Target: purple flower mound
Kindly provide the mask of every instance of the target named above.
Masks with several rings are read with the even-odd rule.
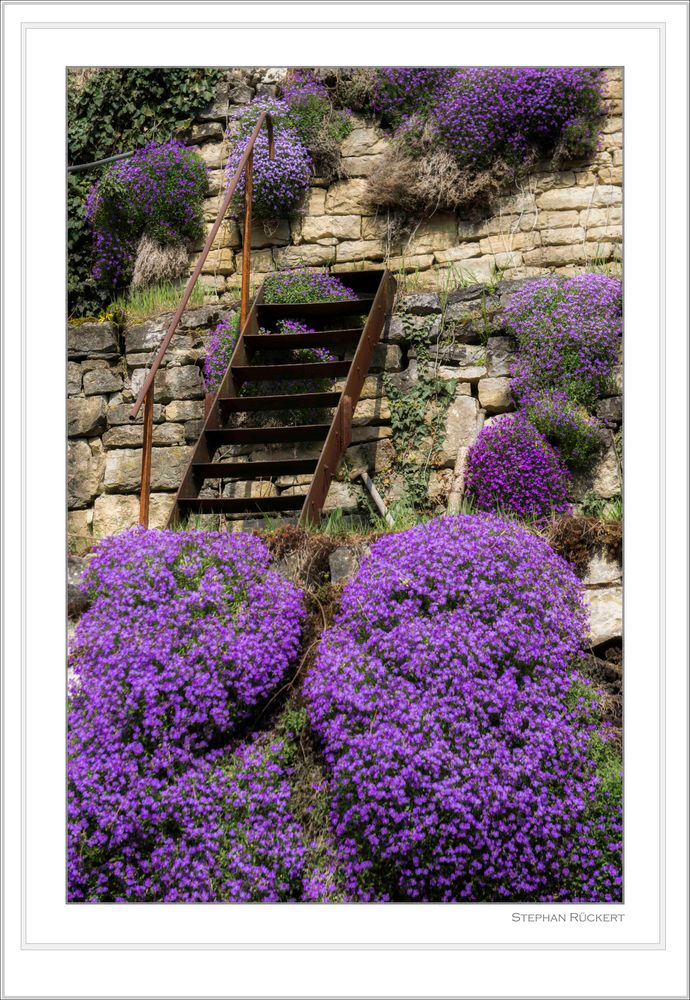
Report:
[[[304,608],[298,589],[270,569],[270,555],[260,539],[242,534],[132,530],[100,542],[82,585],[94,602],[77,625],[69,657],[74,671],[68,717],[68,878],[70,899],[210,899],[278,898],[294,875],[301,855],[297,827],[288,815],[287,773],[280,763],[254,750],[241,750],[228,762],[218,749],[284,677],[298,652]]]
[[[430,104],[436,99],[440,87],[454,78],[456,70],[450,68],[396,67],[383,67],[377,71],[374,80],[372,98],[372,109],[388,121],[393,122],[398,120],[405,114],[419,111]]]
[[[227,133],[234,143],[225,168],[226,184],[230,182],[238,167],[245,150],[247,140],[261,111],[268,110],[276,116],[274,123],[274,159],[269,158],[268,133],[264,127],[255,142],[253,155],[253,212],[257,218],[269,219],[287,217],[294,213],[309,186],[312,166],[311,156],[294,129],[280,118],[290,111],[285,102],[260,100],[252,103],[249,110],[244,112],[235,124],[236,133]],[[238,200],[244,198],[245,188],[245,175],[243,171],[237,189]]]
[[[591,408],[597,397],[607,386],[619,358],[622,330],[622,285],[619,279],[599,274],[587,273],[563,280],[552,276],[535,279],[514,292],[503,312],[506,328],[518,339],[519,359],[513,374],[512,391],[525,406],[543,391],[562,390],[572,402]]]
[[[259,539],[245,534],[157,531],[137,528],[100,541],[82,585],[94,602],[77,624],[69,657],[77,679],[72,694],[71,730],[78,739],[81,724],[128,732],[128,742],[147,754],[167,744],[198,753],[233,731],[283,678],[298,653],[304,609],[301,595],[295,586],[270,569],[271,555]]]
[[[599,70],[579,67],[471,67],[457,70],[446,86],[437,92],[434,102],[432,120],[439,136],[451,149],[461,164],[472,169],[485,169],[499,158],[517,167],[534,155],[548,155],[559,149],[570,158],[583,157],[595,152],[602,98],[602,80]]]
[[[580,586],[570,566],[533,533],[494,517],[444,517],[376,541],[356,576],[346,585],[336,623],[325,631],[305,688],[311,726],[320,739],[331,778],[332,822],[349,895],[363,901],[601,901],[621,898],[621,809],[611,785],[597,770],[597,752],[608,740],[598,730],[581,697],[572,708],[572,684],[582,683],[570,666],[586,640],[586,618]]]
[[[137,759],[130,746],[118,742],[111,749],[99,744],[70,762],[68,865],[68,897],[70,901],[236,902],[255,901],[270,902],[301,898],[305,851],[301,828],[290,812],[289,771],[280,745],[240,747],[231,757],[213,753],[202,759],[170,759],[157,750],[150,759]]]
[[[570,474],[558,451],[553,448],[542,434],[521,414],[503,416],[482,430],[468,452],[465,480],[466,493],[479,510],[502,513],[539,520],[549,517],[552,512],[568,511],[567,492]]]
[[[85,213],[94,235],[94,255],[93,276],[100,283],[120,287],[129,281],[135,258],[138,240],[144,232],[162,245],[197,238],[203,230],[202,201],[207,188],[207,168],[199,154],[173,139],[163,144],[151,143],[136,151],[132,156],[109,167],[100,181],[91,188],[86,200]]]

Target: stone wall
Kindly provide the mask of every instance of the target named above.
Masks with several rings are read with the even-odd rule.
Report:
[[[407,287],[421,290],[451,288],[458,284],[492,280],[498,272],[506,280],[532,276],[554,269],[567,276],[600,263],[620,261],[622,236],[622,69],[607,68],[607,114],[602,126],[600,149],[591,160],[573,163],[558,171],[540,165],[513,190],[498,199],[496,213],[476,223],[452,213],[440,213],[418,227],[406,240],[390,241],[387,220],[366,207],[367,176],[381,157],[388,141],[383,132],[360,119],[341,147],[343,177],[332,184],[315,177],[301,210],[294,218],[253,224],[251,269],[259,281],[264,273],[278,269],[307,266],[334,271],[385,264],[400,276],[407,275]],[[217,99],[200,115],[191,134],[210,170],[210,196],[204,204],[208,229],[216,217],[222,195],[228,147],[222,133],[236,106],[246,104],[257,94],[273,94],[282,71],[273,69],[236,76],[220,88]],[[207,289],[233,295],[241,284],[241,227],[229,218],[221,228],[201,278]]]

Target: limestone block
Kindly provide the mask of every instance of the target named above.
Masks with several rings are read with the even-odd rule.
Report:
[[[132,527],[139,523],[139,497],[134,495],[109,495],[105,494],[96,498],[94,506],[93,523],[93,533],[95,540]],[[154,529],[165,528],[174,502],[174,495],[151,495],[149,509],[149,526]]]
[[[320,216],[325,214],[326,190],[319,188],[310,188],[305,200],[305,209],[307,216],[311,216],[315,215]]]
[[[597,552],[590,560],[587,566],[583,580],[584,584],[589,586],[604,585],[621,582],[622,577],[622,568],[620,564],[617,560],[609,558],[604,552]]]
[[[401,349],[398,345],[387,343],[378,343],[374,349],[370,370],[373,372],[384,370],[387,372],[397,372],[401,370],[402,358],[402,353]]]
[[[345,470],[350,477],[354,478],[364,472],[368,472],[372,475],[390,470],[395,461],[395,449],[391,439],[384,439],[350,447],[346,452],[344,462]]]
[[[511,253],[524,249],[531,249],[539,245],[540,233],[536,230],[525,231],[517,230],[498,235],[487,236],[479,240],[478,251],[484,254],[496,254]]]
[[[340,163],[341,168],[345,176],[354,178],[370,176],[382,160],[382,155],[371,155],[368,156],[342,157]]]
[[[74,359],[85,357],[110,357],[117,356],[119,352],[115,328],[111,322],[87,322],[89,323],[68,324],[67,329],[68,357]]]
[[[579,224],[586,229],[597,226],[614,226],[622,224],[622,210],[620,206],[611,206],[604,208],[593,208],[581,211],[579,214]]]
[[[612,226],[594,227],[582,231],[585,233],[587,241],[605,241],[617,243],[622,242],[622,227],[619,225],[610,225]]]
[[[68,396],[80,395],[82,387],[82,369],[80,365],[75,362],[68,362],[67,367],[67,392]]]
[[[353,512],[358,510],[358,494],[355,489],[351,485],[341,482],[333,481],[330,486],[323,508],[324,514],[338,510]]]
[[[480,379],[478,385],[478,396],[480,405],[490,414],[502,413],[513,407],[513,399],[510,387],[510,379],[503,377],[488,378]]]
[[[562,245],[576,242],[581,243],[585,238],[585,230],[581,227],[577,226],[569,228],[559,228],[551,230],[544,230],[541,234],[541,240],[542,246]]]
[[[202,419],[204,415],[204,402],[195,400],[176,400],[169,403],[164,407],[164,418],[169,421],[177,422],[181,421],[197,419]]]
[[[457,232],[457,222],[455,213],[437,213],[429,219],[422,222],[416,228],[405,246],[405,253],[413,254],[446,250],[457,245],[458,241]]]
[[[444,435],[441,445],[440,452],[436,457],[434,465],[453,469],[455,466],[459,450],[463,446],[467,447],[473,443],[479,430],[479,405],[477,400],[470,396],[460,395],[451,404],[447,411]]]
[[[80,553],[86,550],[92,543],[92,526],[93,514],[91,510],[68,510],[67,521],[68,551],[75,553]]]
[[[200,145],[212,141],[220,142],[223,138],[223,128],[221,124],[217,122],[201,123],[193,124],[191,130],[191,143]]]
[[[433,255],[436,262],[441,263],[449,263],[471,259],[481,255],[481,250],[479,242],[468,242],[460,245],[441,250],[435,250]]]
[[[392,430],[390,426],[382,425],[368,425],[370,426],[352,427],[352,443],[355,444],[367,443],[379,441],[392,437]]]
[[[581,218],[581,213],[577,210],[565,210],[561,211],[540,211],[536,221],[535,229],[545,229],[549,230],[577,226]]]
[[[325,202],[325,210],[327,214],[346,215],[361,214],[365,212],[366,195],[368,184],[367,180],[363,178],[354,178],[337,182],[331,185],[327,192]]]
[[[623,416],[623,401],[621,396],[613,396],[598,401],[595,407],[597,417],[605,422],[614,424],[622,422]]]
[[[472,282],[487,283],[493,278],[495,271],[495,264],[491,256],[487,256],[465,260],[460,263],[456,263],[452,269],[457,281],[464,282]]]
[[[101,432],[106,427],[106,403],[102,396],[93,396],[88,398],[74,397],[67,399],[67,429],[69,437],[86,437],[93,436]]]
[[[614,447],[611,445],[596,467],[592,488],[595,495],[602,499],[610,499],[621,492],[621,482],[618,461]]]
[[[82,509],[90,506],[94,498],[102,488],[105,463],[103,454],[94,454],[86,441],[80,440],[68,443],[67,456],[67,481],[68,509]]]
[[[354,411],[353,418],[353,425],[357,426],[369,424],[373,422],[379,423],[390,421],[391,416],[389,402],[385,399],[377,398],[379,399],[360,399]]]
[[[452,344],[441,344],[431,349],[430,356],[444,366],[452,365],[450,377],[456,378],[463,382],[476,382],[487,375],[486,360],[486,349],[478,345],[459,343]]]
[[[369,547],[364,544],[340,546],[329,555],[329,564],[331,583],[335,584],[339,583],[353,575],[357,570],[363,558],[369,551]]]
[[[297,268],[307,266],[326,266],[335,262],[335,248],[312,244],[294,247],[290,246],[282,248],[278,248],[273,251],[273,260],[276,266],[281,269]]]
[[[386,239],[389,231],[389,223],[385,215],[379,216],[364,216],[361,220],[362,226],[361,233],[362,239]]]
[[[215,274],[226,275],[234,273],[235,269],[235,256],[232,250],[228,248],[211,250],[202,268],[202,274]]]
[[[250,252],[250,275],[252,276],[257,273],[267,273],[274,270],[273,250],[265,249]],[[235,262],[236,271],[238,275],[242,275],[243,271],[243,259],[240,253],[236,255]]]
[[[220,295],[225,292],[227,285],[225,276],[220,274],[201,274],[198,279],[199,286],[208,294],[215,294]]]
[[[405,274],[428,270],[434,263],[434,254],[419,254],[407,256],[397,256],[386,258],[386,267],[393,272],[400,272]]]
[[[306,218],[302,226],[301,233],[303,239],[307,242],[332,237],[342,240],[359,240],[361,232],[361,217],[354,215],[346,215],[342,216],[332,215],[323,215],[319,216],[310,216]]]
[[[209,170],[207,174],[208,182],[208,194],[211,196],[218,196],[225,189],[225,173],[223,169]],[[214,221],[218,212],[219,204],[217,200],[215,204],[215,209],[211,210],[208,200],[204,203],[204,221],[209,222]]]
[[[494,261],[495,267],[502,270],[519,268],[523,261],[522,253],[517,252],[507,252],[503,253],[496,253],[494,256]]]
[[[589,207],[597,208],[612,205],[620,205],[622,201],[622,191],[619,186],[599,185],[594,187],[558,188],[544,192],[537,196],[537,204],[540,209],[552,210],[569,209],[585,209]]]
[[[496,336],[489,338],[486,348],[487,370],[488,375],[492,378],[504,376],[509,376],[516,356],[516,344],[510,337]]]
[[[374,128],[361,127],[353,129],[341,144],[341,152],[343,157],[363,156],[383,153],[387,147],[388,141]]]
[[[385,255],[385,249],[382,242],[375,240],[355,240],[339,243],[335,249],[336,261],[339,263],[361,260],[382,260]]]
[[[138,424],[143,422],[143,405],[135,421],[130,421],[131,404],[126,404],[119,400],[111,400],[108,405],[106,411],[106,417],[108,426],[126,425],[132,423]],[[163,418],[163,408],[160,404],[154,403],[153,410],[153,419],[154,423],[160,422]]]
[[[622,588],[618,586],[590,589],[585,591],[584,595],[590,616],[590,645],[595,648],[612,640],[622,638],[623,614],[623,605]]]
[[[158,348],[165,334],[168,324],[164,318],[153,320],[132,326],[128,326],[125,332],[126,354],[154,351]]]
[[[247,498],[258,499],[266,497],[274,497],[279,495],[279,491],[271,482],[257,480],[249,482],[234,482],[226,484],[223,490],[223,496],[233,498]]]
[[[200,369],[195,365],[186,365],[178,367],[169,367],[156,377],[154,388],[154,400],[159,402],[168,403],[174,400],[188,400],[203,399],[207,394]]]
[[[602,260],[608,260],[612,258],[615,245],[608,243],[598,243],[594,244],[571,244],[563,246],[544,247],[523,253],[525,264],[543,267],[556,266],[570,264],[592,264],[595,259]]]
[[[138,492],[140,486],[142,453],[140,449],[119,449],[108,452],[106,456],[104,485],[107,493],[121,493]],[[186,469],[192,451],[190,447],[172,446],[152,449],[152,464],[151,485],[152,489],[161,491],[176,490]]]
[[[226,140],[218,143],[205,143],[200,147],[199,154],[209,169],[224,169],[227,161],[230,150],[230,145]]]
[[[123,388],[124,383],[123,378],[121,373],[114,369],[106,368],[85,372],[83,379],[83,390],[86,396],[101,394],[106,394],[117,392]]]
[[[433,470],[430,474],[427,489],[427,496],[432,503],[441,504],[445,509],[451,489],[453,481],[453,470],[446,468],[438,470]]]
[[[464,492],[467,457],[469,450],[468,445],[459,447],[453,473],[453,478],[448,497],[447,511],[451,514],[458,513]]]
[[[287,219],[273,219],[269,220],[253,219],[251,230],[251,249],[269,248],[290,243],[291,238],[290,225]],[[244,243],[244,221],[240,220],[239,227],[242,243]]]
[[[439,295],[435,293],[413,293],[402,296],[399,301],[398,309],[402,312],[418,316],[425,316],[441,312],[441,303]]]

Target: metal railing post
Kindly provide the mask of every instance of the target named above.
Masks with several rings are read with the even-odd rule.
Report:
[[[151,486],[152,444],[153,422],[153,401],[154,389],[152,384],[146,395],[144,403],[143,428],[143,439],[140,506],[140,524],[147,528],[149,523],[150,490]]]
[[[241,297],[240,329],[244,327],[249,309],[251,245],[252,204],[253,192],[253,149],[247,160],[245,170],[244,234],[243,239]]]

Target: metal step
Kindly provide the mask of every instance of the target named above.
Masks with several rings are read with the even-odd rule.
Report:
[[[360,315],[364,316],[369,313],[374,296],[366,295],[354,300],[310,303],[276,304],[258,303],[257,312],[259,326],[266,322],[275,323],[278,319],[297,318],[309,321],[327,320],[344,316]]]
[[[313,473],[317,465],[317,458],[311,459],[292,459],[245,462],[226,462],[194,463],[192,467],[195,477],[200,480],[209,478],[228,479],[234,478],[243,481],[253,481],[258,479],[284,475],[293,475]]]
[[[257,365],[233,365],[231,369],[233,376],[242,382],[285,380],[301,381],[305,379],[333,378],[348,375],[351,361],[331,361],[308,363]]]
[[[251,350],[271,351],[276,350],[289,350],[307,348],[327,347],[345,349],[349,346],[356,346],[362,333],[362,328],[352,328],[350,329],[317,331],[313,333],[283,334],[256,334],[244,336],[244,345]]]
[[[313,393],[300,393],[280,395],[264,395],[241,397],[225,397],[218,400],[221,413],[224,417],[231,413],[248,412],[285,409],[326,408],[338,406],[341,392],[315,392]]]
[[[256,498],[228,498],[224,497],[210,498],[198,498],[179,497],[177,502],[181,511],[204,514],[213,513],[239,513],[243,512],[260,514],[265,512],[301,510],[305,499],[303,495],[289,495],[285,496]]]
[[[290,426],[282,425],[272,427],[215,429],[206,431],[206,441],[211,449],[227,444],[245,444],[295,442],[325,440],[330,428],[330,422],[321,424],[299,425]]]

